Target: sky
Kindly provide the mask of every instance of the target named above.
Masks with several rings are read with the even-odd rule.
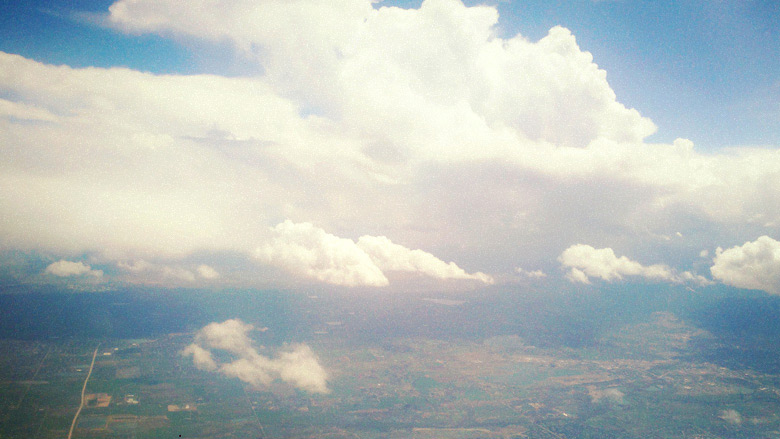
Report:
[[[69,1],[4,2],[0,7],[0,247],[4,284],[66,283],[89,289],[123,285],[371,288],[387,290],[472,289],[508,284],[643,282],[681,284],[694,289],[719,284],[780,295],[780,8],[775,2],[507,1],[487,3],[433,0],[423,2],[350,0],[178,1],[171,0]]]

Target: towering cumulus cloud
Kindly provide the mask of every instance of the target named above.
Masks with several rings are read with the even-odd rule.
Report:
[[[774,294],[780,294],[780,242],[766,236],[762,236],[752,242],[747,242],[741,246],[736,246],[725,250],[718,248],[711,269],[712,276],[728,285],[743,288],[762,290]]]
[[[219,323],[211,323],[200,330],[197,334],[194,342],[181,351],[182,355],[192,357],[194,364],[198,369],[219,372],[229,377],[233,377],[257,387],[266,386],[277,379],[303,390],[314,393],[328,393],[327,375],[311,348],[303,344],[291,346],[281,352],[273,359],[259,354],[254,347],[249,333],[254,327],[235,318]],[[212,350],[222,351],[233,357],[232,361],[220,364],[214,358]]]

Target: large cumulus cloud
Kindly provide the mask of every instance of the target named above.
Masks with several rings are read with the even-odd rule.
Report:
[[[340,285],[386,285],[391,272],[419,273],[430,279],[475,279],[488,284],[491,278],[475,270],[512,274],[516,266],[546,266],[571,242],[609,242],[622,248],[647,248],[647,242],[684,253],[710,246],[709,240],[777,233],[780,226],[780,152],[769,148],[736,148],[703,155],[685,138],[666,145],[645,143],[656,126],[637,111],[621,104],[607,81],[607,75],[567,29],[555,27],[539,41],[497,35],[497,9],[487,6],[467,7],[457,0],[425,0],[419,9],[375,7],[370,0],[232,1],[119,0],[110,7],[107,20],[114,28],[134,34],[151,32],[187,39],[191,47],[229,41],[250,68],[238,78],[213,75],[156,75],[120,68],[76,68],[48,65],[13,54],[0,54],[0,248],[31,250],[66,259],[86,254],[103,264],[145,260],[174,271],[119,269],[129,277],[161,272],[160,277],[230,282],[218,258],[196,259],[205,255],[234,255],[287,269],[288,274]],[[287,217],[296,225],[314,223],[323,231],[291,239],[275,225]],[[684,276],[685,272],[648,267],[640,277]],[[475,271],[468,272],[433,255],[444,255]],[[621,263],[620,277],[637,271],[633,265]],[[663,241],[680,230],[687,240]]]
[[[780,242],[767,236],[762,236],[752,242],[747,242],[741,246],[737,246],[727,249],[718,248],[711,269],[713,277],[728,285],[742,288],[762,290],[774,294],[780,294]]]

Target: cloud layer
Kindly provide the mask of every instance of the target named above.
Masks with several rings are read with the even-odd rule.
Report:
[[[276,379],[303,390],[314,393],[328,393],[327,374],[310,347],[304,344],[293,345],[278,353],[274,359],[258,354],[248,333],[255,328],[237,319],[231,319],[220,323],[214,322],[198,331],[194,342],[181,351],[181,355],[192,358],[195,366],[202,370],[221,373],[226,376],[236,378],[258,388],[266,387]],[[222,351],[234,358],[229,362],[218,363],[212,351]]]
[[[571,243],[597,242],[635,254],[651,245],[693,259],[701,248],[780,234],[780,150],[740,146],[704,154],[683,138],[666,145],[646,142],[656,126],[637,111],[621,104],[590,52],[582,50],[569,30],[557,26],[535,43],[520,35],[502,37],[495,7],[467,7],[457,0],[425,0],[419,9],[387,8],[368,0],[234,1],[119,0],[110,7],[106,20],[118,32],[155,33],[187,42],[194,52],[225,43],[234,47],[233,58],[247,69],[234,78],[213,74],[157,75],[121,68],[78,68],[51,65],[0,52],[0,249],[31,251],[55,260],[89,256],[92,265],[116,268],[122,280],[229,283],[234,273],[225,255],[260,264],[245,270],[282,267],[287,276],[338,285],[385,286],[402,273],[438,280],[476,280],[477,287],[501,278],[515,278],[517,265],[548,268]],[[647,266],[597,250],[567,254],[570,278],[612,280],[627,276],[676,282],[703,280],[665,265]],[[158,268],[134,271],[117,265],[146,261]]]

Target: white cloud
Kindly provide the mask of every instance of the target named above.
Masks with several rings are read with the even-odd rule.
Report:
[[[47,266],[44,273],[60,277],[66,277],[86,275],[99,278],[103,276],[102,270],[93,270],[90,266],[85,264],[82,262],[75,262],[64,260],[60,260]]]
[[[390,271],[414,272],[440,279],[466,279],[477,280],[486,284],[493,284],[493,278],[481,272],[470,274],[452,262],[447,263],[437,258],[431,254],[418,249],[413,250],[394,243],[384,236],[377,237],[365,235],[360,237],[357,243],[358,247],[363,250],[380,269]]]
[[[117,263],[117,267],[131,272],[141,272],[155,269],[156,266],[142,259],[141,259],[130,262],[124,261],[120,261]]]
[[[743,419],[742,415],[734,409],[721,410],[719,417],[725,421],[731,424],[738,425],[742,423]]]
[[[538,279],[547,277],[547,274],[540,270],[534,270],[530,271],[526,270],[521,267],[518,267],[514,270],[521,276],[534,279]]]
[[[327,373],[321,365],[315,353],[305,343],[286,347],[274,359],[258,354],[248,333],[255,328],[237,319],[232,319],[220,323],[214,322],[201,329],[197,334],[194,342],[181,351],[181,355],[193,357],[194,365],[201,370],[217,371],[229,377],[233,377],[257,387],[265,387],[277,379],[303,390],[314,393],[329,393],[327,385]],[[220,364],[215,361],[211,350],[223,350],[237,357],[232,361]]]
[[[429,134],[434,128],[456,128],[448,118],[467,116],[469,126],[479,122],[457,108],[465,104],[477,110],[489,125],[513,128],[532,139],[570,146],[584,146],[598,135],[617,140],[639,140],[656,130],[653,123],[616,102],[614,93],[607,84],[605,72],[595,65],[589,52],[581,52],[569,30],[557,26],[539,43],[532,43],[519,36],[505,41],[495,38],[493,28],[499,17],[492,7],[467,7],[453,0],[426,0],[419,9],[372,8],[369,0],[285,2],[281,1],[239,1],[217,11],[206,2],[182,4],[176,1],[132,1],[120,1],[111,6],[110,21],[131,32],[171,32],[215,41],[226,39],[248,55],[256,54],[268,80],[327,109],[340,112],[367,132],[385,137],[404,126],[412,138]],[[468,125],[457,130],[459,136],[469,133]],[[443,111],[444,118],[435,116],[436,111]],[[261,48],[252,53],[251,45]],[[468,140],[476,141],[475,132]]]
[[[702,276],[692,274],[687,271],[680,273],[666,265],[660,264],[645,266],[624,256],[617,257],[611,248],[596,249],[592,246],[581,244],[576,244],[566,249],[558,258],[563,267],[570,268],[566,278],[573,282],[590,283],[589,278],[599,278],[606,281],[621,280],[625,276],[636,276],[654,280],[658,280],[676,283],[684,283],[689,282],[701,285],[707,285],[713,283]]]
[[[390,284],[384,271],[408,272],[417,273],[439,279],[461,279],[476,280],[488,284],[493,282],[492,277],[480,272],[469,274],[453,262],[447,263],[422,250],[413,250],[394,243],[384,236],[377,237],[366,235],[359,238],[357,242],[330,234],[310,223],[296,223],[288,220],[273,227],[274,236],[270,241],[257,249],[255,254],[262,262],[283,268],[293,273],[331,284],[347,286],[370,286],[381,287]]]
[[[255,254],[262,262],[280,267],[290,272],[327,283],[348,286],[387,286],[389,282],[380,269],[365,252],[350,239],[340,238],[308,223],[294,223],[288,220],[273,227],[274,236],[271,241],[258,248]]]
[[[741,288],[762,290],[772,294],[780,294],[780,242],[766,236],[762,236],[752,242],[747,242],[741,246],[737,246],[724,250],[719,247],[713,260],[713,265],[710,270],[714,278],[728,285]]]
[[[665,243],[671,252],[683,243],[698,250],[712,245],[710,241],[780,232],[780,151],[770,148],[736,148],[700,154],[690,140],[679,139],[667,145],[644,142],[656,127],[640,113],[621,104],[591,54],[581,49],[570,31],[557,26],[536,43],[521,36],[497,37],[498,14],[494,6],[467,7],[457,0],[426,0],[419,9],[375,8],[369,0],[234,1],[121,0],[111,6],[108,21],[128,32],[187,38],[189,48],[230,41],[249,68],[236,78],[216,75],[154,75],[123,68],[76,68],[47,65],[16,55],[0,53],[0,225],[0,247],[60,255],[94,254],[106,261],[148,260],[170,269],[127,271],[120,276],[155,276],[160,282],[231,281],[213,255],[253,255],[259,242],[258,257],[295,275],[339,285],[387,285],[392,271],[422,274],[437,279],[476,279],[489,284],[490,276],[466,271],[429,254],[386,241],[372,254],[365,250],[384,235],[470,265],[489,268],[497,276],[514,272],[514,262],[546,264],[571,242],[597,242],[615,234],[629,247],[660,236],[685,236]],[[344,236],[372,235],[363,244],[323,232],[267,229],[282,218],[305,219]],[[617,258],[619,276],[687,276],[664,266],[639,267]],[[568,277],[582,281],[616,272],[573,266]],[[199,268],[206,261],[220,277]]]
[[[591,283],[587,275],[581,270],[577,268],[572,267],[565,276],[567,280],[573,283],[578,283],[589,284]]]
[[[9,101],[4,99],[0,99],[0,117],[5,118],[11,118],[28,121],[48,122],[52,122],[56,121],[56,116],[44,109],[20,103]]]
[[[252,343],[248,334],[254,327],[238,319],[231,319],[220,323],[214,322],[209,324],[201,329],[196,336],[196,343],[207,347],[226,351],[238,355],[251,349]]]
[[[610,388],[604,389],[590,388],[589,391],[589,395],[593,403],[597,403],[602,401],[606,401],[610,403],[615,404],[622,405],[624,402],[624,398],[625,394],[617,388]]]
[[[132,275],[129,280],[142,283],[173,282],[187,284],[191,284],[197,280],[196,274],[190,269],[177,265],[171,265],[156,263],[152,263],[142,259],[138,259],[131,262],[125,261],[120,261],[116,264],[118,268],[128,272]],[[211,269],[215,273],[210,273],[207,265],[200,265],[195,270],[203,279],[214,279],[205,276],[204,273],[207,275],[216,273],[218,278],[216,270]],[[202,273],[202,269],[206,270]]]
[[[162,275],[167,278],[172,279],[188,282],[194,282],[196,279],[195,275],[192,271],[179,267],[162,266],[161,269]]]
[[[194,343],[192,343],[180,352],[181,355],[186,356],[192,356],[194,364],[199,370],[213,371],[217,369],[217,365],[213,358],[211,352]]]
[[[220,276],[219,272],[209,265],[202,264],[197,267],[197,272],[200,277],[204,279],[211,280],[219,278]]]
[[[282,380],[302,389],[316,393],[328,393],[327,383],[327,375],[325,371],[319,363],[317,357],[309,346],[304,344],[298,344],[292,346],[286,350],[281,352],[276,360],[278,372]]]

